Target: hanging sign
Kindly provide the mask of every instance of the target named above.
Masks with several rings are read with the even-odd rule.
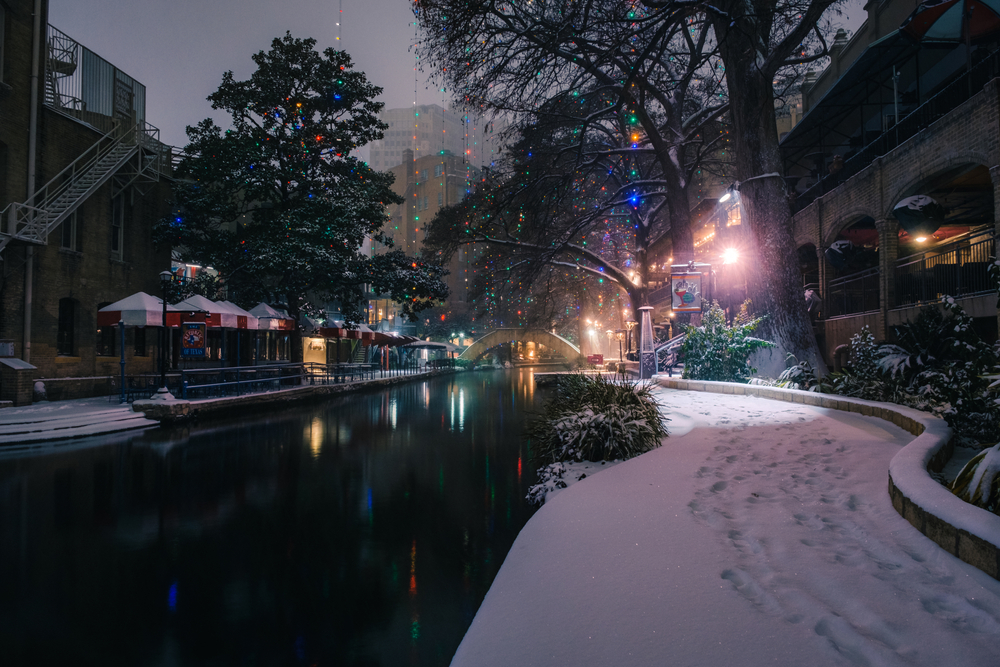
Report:
[[[677,312],[701,312],[702,306],[701,279],[703,274],[696,272],[671,274],[672,311]]]
[[[181,354],[182,358],[188,358],[203,359],[205,356],[206,340],[206,323],[199,323],[186,322],[182,324],[181,347]]]

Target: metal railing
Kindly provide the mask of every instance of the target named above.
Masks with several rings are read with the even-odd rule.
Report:
[[[878,266],[861,272],[846,276],[830,281],[828,289],[829,293],[825,301],[826,319],[867,312],[876,311],[880,308],[880,271]]]
[[[158,130],[144,121],[132,125],[119,125],[103,136],[23,203],[15,202],[4,209],[3,226],[4,237],[0,239],[0,250],[13,238],[36,244],[46,244],[48,236],[76,207],[102,185],[139,151],[141,161],[127,177],[133,179],[151,171],[159,171]]]
[[[188,369],[173,371],[167,375],[167,387],[175,397],[189,400],[240,396],[278,391],[295,387],[351,383],[383,378],[427,373],[433,369],[455,367],[455,359],[441,359],[422,364],[417,360],[390,363],[387,367],[372,363],[336,363],[326,364],[311,362],[220,368]],[[140,398],[149,398],[159,388],[159,374],[129,376],[126,389],[129,401]]]
[[[53,26],[48,25],[44,99],[46,104],[91,125],[104,132],[110,131],[116,121],[132,125],[145,120],[146,87],[109,62]]]
[[[944,295],[956,297],[987,293],[995,291],[988,272],[992,257],[995,253],[995,234],[993,230],[985,230],[960,240],[937,248],[899,259],[895,271],[895,290],[894,307],[900,307],[939,300]]]
[[[842,169],[833,174],[826,175],[815,184],[797,197],[791,206],[793,214],[808,206],[817,198],[833,190],[843,182],[867,167],[877,158],[888,153],[971,98],[972,95],[981,91],[988,81],[1000,74],[1000,51],[995,51],[973,66],[966,75],[960,76],[947,86],[887,129],[856,153],[845,160]]]

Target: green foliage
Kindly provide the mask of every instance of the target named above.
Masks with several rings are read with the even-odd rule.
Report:
[[[602,375],[575,374],[562,378],[557,388],[558,396],[546,403],[540,416],[528,425],[526,434],[536,451],[536,458],[543,463],[562,461],[599,461],[631,458],[659,446],[667,434],[659,407],[648,384],[639,384],[624,380],[607,379]]]
[[[686,337],[681,349],[684,359],[684,378],[703,380],[735,382],[746,382],[756,370],[749,363],[750,356],[758,350],[774,347],[774,343],[750,336],[766,317],[751,318],[748,313],[749,302],[743,304],[732,324],[727,324],[724,312],[715,301],[703,316],[701,326],[684,325]]]
[[[971,459],[964,467],[950,487],[953,493],[965,501],[1000,515],[1000,445],[996,445],[981,452]]]
[[[865,325],[859,333],[851,337],[849,345],[850,350],[848,366],[841,371],[831,373],[821,380],[820,391],[868,400],[884,402],[901,402],[901,397],[897,387],[885,379],[879,364],[881,346],[877,343],[869,328]]]
[[[980,338],[973,328],[972,318],[949,296],[942,300],[943,311],[935,306],[923,309],[916,320],[894,328],[896,343],[877,345],[867,328],[851,339],[851,368],[823,380],[823,391],[878,401],[893,402],[933,413],[944,418],[960,437],[978,442],[995,440],[1000,424],[1000,410],[989,394],[990,378],[985,374],[999,363],[996,350]]]
[[[786,388],[813,391],[817,390],[819,381],[816,376],[815,369],[808,360],[799,361],[796,356],[790,353],[786,356],[786,361],[794,361],[795,363],[787,367],[779,376],[775,386]]]
[[[257,68],[247,81],[238,81],[227,71],[218,90],[208,97],[214,109],[228,113],[232,128],[224,131],[209,118],[187,128],[189,143],[177,172],[174,212],[158,224],[157,239],[178,248],[184,260],[216,268],[229,298],[247,307],[261,300],[284,301],[295,318],[309,296],[320,301],[338,300],[346,320],[363,321],[366,313],[365,285],[402,303],[405,314],[415,313],[446,294],[442,268],[391,250],[372,257],[360,251],[367,237],[391,246],[381,232],[388,204],[402,201],[391,189],[392,175],[375,172],[350,154],[355,148],[382,137],[386,126],[376,116],[383,105],[375,100],[382,90],[370,84],[363,73],[354,71],[349,54],[331,49],[316,52],[314,39],[296,39],[289,34],[272,42],[271,50],[253,55]]]

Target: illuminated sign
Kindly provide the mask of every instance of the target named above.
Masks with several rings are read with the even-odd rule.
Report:
[[[671,274],[672,311],[677,312],[701,312],[702,308],[701,273],[689,273]]]

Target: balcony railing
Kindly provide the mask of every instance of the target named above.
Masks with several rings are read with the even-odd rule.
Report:
[[[829,295],[825,301],[826,319],[880,310],[880,268],[875,267],[861,272],[832,280],[829,284]]]
[[[1000,51],[995,51],[973,66],[966,75],[958,77],[951,83],[900,120],[855,154],[845,159],[843,168],[834,174],[827,175],[797,197],[792,205],[793,213],[803,209],[818,197],[830,192],[840,184],[865,168],[877,158],[888,153],[969,99],[971,95],[980,92],[988,81],[1000,74]]]
[[[895,307],[902,307],[920,303],[936,301],[945,295],[958,297],[993,292],[994,288],[988,274],[988,268],[995,253],[995,234],[993,230],[986,230],[955,242],[920,253],[899,259],[895,271]]]
[[[111,131],[116,123],[131,127],[145,119],[145,86],[126,74],[109,62],[50,24],[48,28],[44,99],[46,104],[93,126],[103,134]]]

